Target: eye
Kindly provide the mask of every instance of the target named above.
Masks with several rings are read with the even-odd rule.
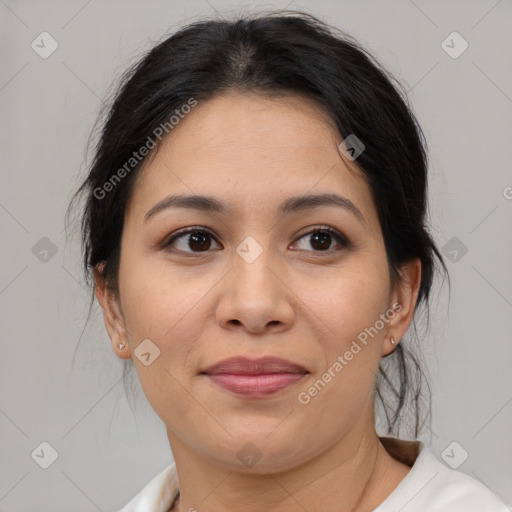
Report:
[[[179,232],[162,245],[166,248],[172,246],[178,250],[174,252],[194,253],[207,252],[211,247],[213,239],[217,243],[212,233],[204,228],[194,227]]]
[[[162,243],[162,248],[172,247],[171,252],[179,252],[193,254],[208,252],[212,247],[212,241],[217,244],[215,237],[209,230],[199,227],[191,227],[175,233],[169,240]],[[334,249],[330,246],[335,242],[343,249],[349,245],[348,241],[341,233],[334,229],[327,226],[315,226],[299,238],[299,243],[302,239],[313,248],[315,252],[332,252],[339,249]],[[310,250],[306,247],[299,247],[299,249]],[[305,237],[309,236],[309,240]],[[220,245],[217,249],[221,248]]]
[[[317,226],[312,229],[300,237],[299,240],[305,239],[305,243],[310,245],[316,250],[313,252],[332,252],[331,243],[336,242],[343,248],[349,245],[348,240],[340,233],[336,230],[327,226]],[[309,240],[305,237],[309,236]]]

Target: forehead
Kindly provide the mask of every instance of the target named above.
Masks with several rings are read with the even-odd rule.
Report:
[[[240,153],[260,149],[268,150],[250,156],[261,158],[266,156],[283,160],[291,157],[289,150],[297,151],[300,147],[304,148],[297,157],[302,155],[305,159],[308,148],[327,148],[333,144],[338,134],[333,121],[315,101],[297,95],[293,95],[271,98],[250,94],[231,93],[217,97],[199,106],[203,108],[195,112],[195,119],[190,116],[190,121],[195,123],[194,127],[202,142],[211,149],[211,145],[227,153],[235,150]],[[190,134],[182,130],[181,134],[177,133],[177,141],[190,142]]]
[[[355,164],[340,156],[338,146],[342,139],[332,120],[315,101],[296,95],[274,98],[264,97],[252,94],[227,93],[203,102],[198,102],[197,106],[179,122],[163,140],[157,151],[146,162],[137,181],[133,196],[130,212],[138,217],[143,216],[154,203],[171,193],[201,194],[219,197],[237,209],[244,210],[256,209],[262,211],[265,207],[282,202],[283,198],[308,193],[338,192],[350,198],[367,217],[372,215],[371,195],[362,173]]]

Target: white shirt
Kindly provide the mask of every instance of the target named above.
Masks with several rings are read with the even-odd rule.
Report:
[[[509,508],[485,486],[475,479],[461,472],[449,468],[439,461],[423,443],[416,441],[414,446],[418,454],[409,472],[395,489],[373,512],[511,512]],[[118,512],[168,512],[178,495],[179,487],[175,464],[172,463],[157,475]],[[380,438],[386,445],[393,444],[396,450],[410,451],[412,443],[389,438]]]

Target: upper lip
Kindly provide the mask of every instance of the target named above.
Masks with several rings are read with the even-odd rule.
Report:
[[[209,367],[200,373],[207,374],[227,374],[254,375],[284,373],[308,373],[306,369],[300,365],[280,358],[267,356],[256,359],[244,357],[233,357],[219,362]]]

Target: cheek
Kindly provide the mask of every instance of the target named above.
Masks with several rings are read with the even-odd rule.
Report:
[[[198,272],[191,268],[176,269],[167,264],[148,261],[143,265],[141,256],[140,260],[127,260],[120,270],[120,278],[123,308],[130,346],[134,352],[143,339],[150,339],[160,350],[159,358],[155,361],[178,377],[197,370],[195,366],[196,362],[191,355],[197,348],[197,342],[203,335],[205,325],[212,313],[209,307],[208,295],[219,281],[217,273],[202,273],[198,277]],[[137,367],[142,366],[135,359]]]
[[[207,315],[202,309],[205,295],[215,284],[215,280],[209,278],[201,279],[193,279],[184,272],[171,272],[168,266],[162,266],[136,263],[127,259],[120,268],[120,279],[124,317],[134,364],[141,387],[149,403],[158,416],[167,424],[172,424],[173,420],[168,417],[170,412],[186,424],[190,412],[190,395],[185,391],[191,374],[197,371],[194,354],[197,349],[197,342],[204,330],[204,323],[198,319]],[[158,355],[147,367],[139,357],[141,342],[148,339],[158,348]]]
[[[349,428],[363,412],[370,402],[381,356],[381,341],[384,335],[384,329],[375,329],[381,314],[386,311],[389,281],[380,268],[368,266],[365,272],[354,271],[345,274],[336,281],[332,281],[328,290],[316,291],[310,297],[315,306],[309,316],[310,320],[319,318],[323,321],[313,320],[318,327],[317,336],[318,361],[322,361],[307,387],[300,389],[303,393],[299,401],[307,412],[310,423],[319,431],[338,432]]]
[[[318,369],[318,377],[321,381],[317,385],[319,399],[314,399],[314,408],[318,407],[319,417],[328,418],[337,423],[341,418],[322,409],[331,407],[335,402],[337,412],[345,411],[350,417],[356,409],[361,409],[372,392],[381,356],[381,347],[386,325],[380,319],[380,315],[386,312],[389,287],[389,278],[386,264],[380,264],[360,261],[361,264],[351,266],[339,271],[337,278],[330,281],[329,286],[322,289],[315,288],[311,295],[311,303],[315,305],[313,313],[308,316],[312,319],[320,318],[322,322],[314,320],[318,328],[317,335],[321,352],[322,367]],[[312,395],[316,394],[313,388]]]
[[[342,350],[361,333],[375,324],[379,317],[386,309],[389,290],[389,277],[383,269],[388,269],[385,263],[381,265],[361,261],[339,270],[327,280],[303,292],[305,305],[311,304],[315,316],[324,323],[327,334],[325,338],[327,352]]]

